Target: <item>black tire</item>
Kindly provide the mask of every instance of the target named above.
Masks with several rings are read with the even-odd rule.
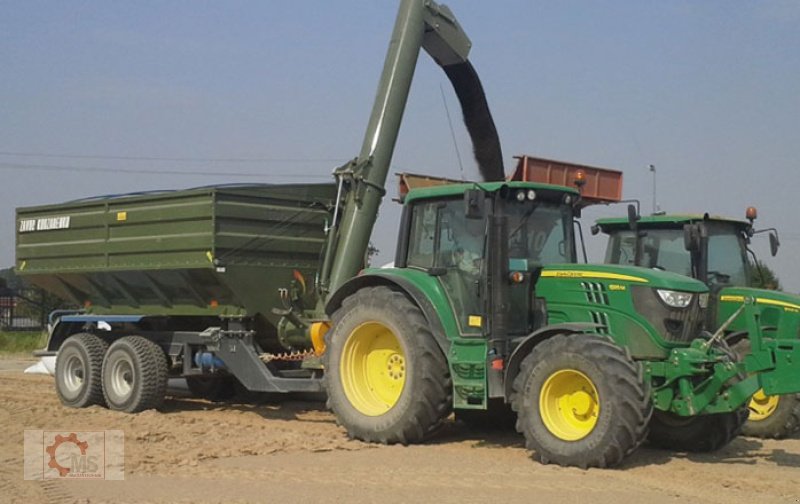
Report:
[[[749,412],[745,405],[733,412],[689,417],[681,417],[671,413],[662,411],[655,411],[650,426],[650,434],[648,440],[651,445],[658,448],[680,451],[701,453],[715,451],[725,446],[742,433],[743,426],[747,420]],[[730,347],[725,341],[718,341],[714,347],[725,355],[730,361],[734,362],[738,360],[737,352]],[[744,379],[745,375],[740,373],[725,384],[730,386]]]
[[[710,452],[715,451],[727,445],[740,434],[748,416],[748,409],[744,407],[733,412],[689,417],[680,417],[671,413],[656,410],[651,420],[649,442],[654,447],[678,451],[693,452]]]
[[[452,384],[446,359],[436,342],[420,309],[403,293],[381,286],[361,289],[344,300],[341,307],[332,315],[333,328],[326,336],[327,350],[324,356],[328,405],[350,437],[370,442],[410,444],[423,441],[439,430],[452,409]],[[382,404],[371,388],[373,375],[359,375],[357,365],[342,366],[343,355],[349,357],[356,355],[356,348],[370,356],[377,355],[370,344],[382,338],[392,338],[400,352],[392,350],[382,354],[389,366],[397,365],[396,369],[390,368],[385,381],[403,376],[398,395]],[[362,333],[373,328],[382,331],[377,335]],[[368,398],[353,402],[348,394],[349,389],[351,396]],[[365,402],[369,406],[377,405],[378,411],[368,411]],[[364,383],[351,385],[360,376]],[[351,386],[344,385],[346,379]]]
[[[192,376],[186,378],[187,386],[193,396],[213,402],[221,402],[229,400],[237,394],[236,379],[228,375],[222,376]]]
[[[102,368],[103,358],[108,347],[108,343],[93,334],[85,333],[80,333],[67,338],[60,348],[56,358],[55,379],[56,390],[60,400],[65,406],[79,408],[105,404],[102,389]]]
[[[800,394],[788,394],[776,397],[768,397],[754,396],[748,404],[750,415],[742,430],[742,435],[761,438],[783,439],[800,430]],[[740,360],[750,353],[751,345],[749,339],[745,338],[736,343],[733,348]],[[773,403],[777,398],[777,404]]]
[[[163,402],[166,392],[168,373],[167,363],[164,352],[157,344],[140,336],[127,336],[116,341],[109,347],[103,362],[102,371],[103,394],[109,409],[131,413],[160,407]]]
[[[648,424],[653,410],[649,386],[640,363],[633,360],[627,350],[616,345],[609,338],[591,334],[561,334],[544,341],[536,346],[522,362],[519,373],[514,379],[511,403],[518,416],[516,429],[525,436],[527,448],[534,451],[536,458],[543,463],[555,463],[563,466],[592,467],[610,467],[617,464],[639,447],[646,437]],[[540,406],[540,399],[545,405],[549,396],[551,404],[550,411],[563,417],[576,416],[575,411],[563,413],[556,385],[551,385],[563,375],[577,377],[577,383],[589,384],[569,393],[570,398],[583,390],[593,406],[582,413],[587,423],[570,436],[558,431],[551,418],[547,422]]]
[[[463,424],[471,430],[480,431],[513,431],[515,427],[517,416],[509,404],[505,403],[502,399],[490,399],[487,410],[477,410],[455,409],[455,420]]]

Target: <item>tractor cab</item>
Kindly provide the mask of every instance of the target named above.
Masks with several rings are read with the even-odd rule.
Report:
[[[494,183],[455,183],[431,187],[411,192],[405,200],[404,226],[395,263],[397,267],[423,271],[437,279],[439,286],[445,293],[462,335],[482,335],[485,329],[498,324],[497,320],[491,321],[488,314],[507,313],[507,319],[498,323],[505,328],[501,332],[509,336],[525,336],[547,321],[540,310],[541,316],[530,316],[528,307],[534,306],[534,284],[543,266],[551,264],[576,262],[576,254],[573,218],[579,196],[576,190],[548,185],[518,182]],[[496,309],[507,304],[511,309]]]

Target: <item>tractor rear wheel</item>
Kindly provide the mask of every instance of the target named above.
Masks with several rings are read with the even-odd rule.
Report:
[[[108,343],[95,335],[88,333],[80,333],[69,337],[60,347],[56,360],[55,379],[56,391],[62,403],[68,407],[81,408],[93,405],[104,405],[104,400],[101,382],[101,373],[103,358],[108,347]]]
[[[165,398],[168,375],[167,361],[163,350],[155,343],[140,336],[126,336],[116,341],[109,347],[102,365],[102,374],[103,392],[109,409],[131,413],[159,407]]]
[[[728,444],[741,433],[742,427],[748,418],[748,410],[745,406],[733,412],[689,417],[680,417],[669,412],[655,411],[650,424],[650,433],[648,439],[650,444],[658,448],[690,452],[709,452],[718,450]]]
[[[422,441],[435,433],[450,413],[452,405],[452,385],[446,359],[436,342],[420,309],[404,294],[386,287],[381,286],[361,289],[344,300],[341,307],[333,314],[333,328],[326,336],[327,350],[324,357],[329,407],[350,437],[370,442],[409,444]]]
[[[649,383],[645,379],[641,365],[632,359],[627,351],[613,343],[609,338],[587,334],[562,335],[553,337],[537,345],[523,361],[514,382],[511,403],[518,416],[516,427],[525,437],[527,446],[542,463],[555,463],[563,466],[594,467],[609,467],[618,463],[640,446],[647,434],[647,427],[652,411]]]

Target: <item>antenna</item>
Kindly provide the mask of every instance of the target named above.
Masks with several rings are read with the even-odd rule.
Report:
[[[440,82],[440,90],[443,103],[454,147],[460,171],[462,180],[465,180],[465,177],[463,165],[455,135],[453,126],[443,87]]]

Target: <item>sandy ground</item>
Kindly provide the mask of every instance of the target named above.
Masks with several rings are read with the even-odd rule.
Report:
[[[321,403],[293,398],[273,403],[217,405],[184,397],[170,397],[162,410],[130,415],[95,407],[79,410],[64,408],[59,403],[50,377],[23,375],[21,369],[30,362],[0,359],[0,422],[6,435],[0,438],[0,502],[350,502],[510,502],[619,504],[706,503],[800,502],[800,438],[773,442],[740,437],[720,452],[704,456],[643,448],[614,470],[582,470],[541,465],[531,460],[515,433],[475,432],[450,422],[441,436],[429,444],[409,447],[371,445],[348,440]],[[22,442],[24,429],[125,430],[125,481],[23,481]]]

